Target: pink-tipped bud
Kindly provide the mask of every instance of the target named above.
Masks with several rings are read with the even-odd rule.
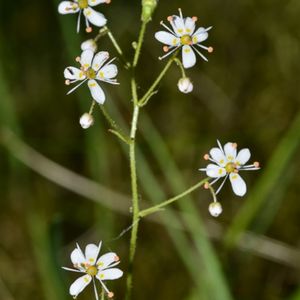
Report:
[[[189,93],[193,91],[193,84],[190,79],[191,78],[185,77],[184,77],[179,80],[177,85],[179,90],[183,93]]]
[[[84,113],[81,117],[79,121],[80,124],[83,129],[87,129],[93,125],[94,121],[94,119],[92,115],[88,113]]]

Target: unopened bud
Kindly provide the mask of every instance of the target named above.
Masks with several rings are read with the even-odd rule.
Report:
[[[220,203],[218,202],[213,202],[209,205],[209,209],[208,209],[211,215],[215,217],[218,217],[222,212],[222,207]]]
[[[151,19],[153,13],[155,9],[157,4],[157,0],[142,0],[142,17],[141,17],[143,22],[149,22]]]
[[[92,115],[88,113],[84,113],[81,117],[79,123],[80,121],[80,124],[83,129],[87,129],[91,126],[93,125],[94,121],[94,119]]]
[[[183,93],[189,93],[193,91],[193,84],[190,79],[191,78],[185,77],[184,77],[179,80],[177,85],[179,90]]]
[[[84,41],[81,45],[82,52],[83,51],[88,50],[92,50],[94,52],[98,51],[97,50],[97,46],[96,42],[92,39],[91,39]]]

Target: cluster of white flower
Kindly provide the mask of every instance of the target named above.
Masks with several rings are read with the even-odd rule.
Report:
[[[257,170],[260,169],[258,161],[251,164],[245,165],[249,160],[251,155],[250,150],[246,148],[242,149],[237,153],[237,143],[227,142],[223,148],[218,140],[217,141],[218,147],[212,148],[209,153],[204,155],[204,159],[212,162],[205,168],[198,169],[201,171],[205,171],[208,177],[213,178],[213,181],[207,184],[212,185],[218,181],[222,178],[224,179],[215,193],[216,196],[220,191],[228,177],[229,177],[233,191],[235,194],[241,197],[245,195],[247,190],[246,184],[242,177],[238,174],[241,171]],[[210,213],[214,216],[218,216],[222,211],[222,208],[219,202],[214,202],[215,204],[211,205],[209,208]],[[208,188],[208,185],[205,186]]]
[[[113,292],[109,291],[104,282],[108,280],[114,280],[122,277],[123,273],[120,269],[114,267],[120,263],[120,260],[116,253],[112,252],[109,252],[103,255],[98,258],[100,251],[102,242],[100,242],[98,246],[94,244],[88,244],[85,249],[85,255],[82,251],[78,244],[76,248],[72,251],[71,256],[71,260],[74,268],[63,267],[63,269],[70,271],[84,274],[76,280],[73,283],[70,287],[69,291],[71,295],[75,298],[84,290],[86,286],[93,282],[94,289],[96,300],[99,299],[96,285],[95,278],[99,281],[102,287],[107,294],[108,298],[112,298],[114,296]]]

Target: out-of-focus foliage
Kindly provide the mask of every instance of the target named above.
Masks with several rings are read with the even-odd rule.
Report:
[[[225,212],[216,220],[223,229],[223,234],[211,220],[207,208],[211,198],[205,190],[193,194],[194,212],[188,211],[188,206],[180,205],[187,212],[182,216],[168,212],[159,213],[160,218],[165,218],[164,226],[143,220],[141,228],[135,270],[134,299],[213,299],[211,290],[228,287],[233,299],[298,299],[300,259],[299,238],[299,151],[298,144],[300,135],[299,118],[300,29],[299,25],[300,5],[299,0],[283,1],[276,0],[244,1],[168,1],[160,0],[148,27],[143,52],[137,74],[140,94],[144,92],[166,62],[156,59],[162,54],[161,44],[154,39],[154,33],[161,29],[159,21],[174,13],[181,7],[185,15],[197,15],[199,26],[213,26],[207,44],[215,48],[207,63],[199,59],[197,66],[187,72],[194,82],[194,93],[187,95],[179,93],[176,85],[181,73],[173,66],[161,84],[159,93],[152,98],[141,117],[141,130],[138,136],[140,169],[141,199],[150,205],[151,201],[160,201],[204,177],[196,170],[205,164],[202,157],[218,138],[223,142],[234,141],[241,147],[250,147],[254,159],[261,162],[262,168],[260,172],[244,174],[248,184],[248,196],[242,199],[235,197],[227,185],[218,196]],[[23,149],[9,145],[3,130],[9,128],[28,144],[50,159],[111,189],[125,195],[131,194],[127,156],[114,137],[107,132],[107,125],[99,110],[95,114],[95,126],[85,132],[81,129],[78,122],[80,115],[89,109],[90,101],[89,93],[83,88],[67,97],[62,72],[65,66],[74,64],[74,57],[80,53],[80,41],[88,37],[86,33],[76,34],[75,15],[59,16],[55,1],[20,0],[0,2],[0,69],[1,165],[0,260],[0,299],[69,299],[68,286],[76,277],[60,270],[60,265],[70,265],[69,254],[76,240],[82,243],[104,241],[104,248],[116,250],[122,259],[122,268],[126,270],[129,234],[113,239],[130,224],[129,205],[127,217],[54,184],[27,168],[14,158]],[[127,56],[132,55],[131,43],[136,40],[139,28],[141,1],[114,0],[110,5],[100,6],[109,20],[108,25],[125,50]],[[130,119],[130,98],[127,72],[120,61],[119,87],[104,86],[108,97],[106,106],[116,118],[128,123]],[[227,249],[222,238],[242,229],[250,230],[257,239],[261,233],[276,241],[243,247],[243,242]],[[201,221],[194,219],[199,213],[212,236],[219,236],[214,242],[218,263],[202,235],[205,229],[192,226]],[[219,274],[216,282],[206,276],[207,262],[202,260],[199,252],[213,263],[210,275]],[[117,299],[123,299],[124,280],[112,284]],[[107,37],[99,41],[99,48],[116,54]],[[79,299],[92,299],[92,289],[87,289]],[[173,228],[183,223],[186,231]],[[222,267],[225,283],[220,274],[219,263]],[[240,218],[239,211],[248,219]],[[227,227],[232,229],[226,236]]]

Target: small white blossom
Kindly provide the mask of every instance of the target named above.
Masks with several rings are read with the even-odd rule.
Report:
[[[75,0],[73,1],[63,1],[59,4],[58,8],[58,12],[61,14],[73,14],[78,13],[77,28],[77,32],[81,31],[80,30],[80,21],[82,12],[85,18],[86,28],[87,33],[88,32],[92,32],[92,28],[90,27],[89,23],[91,23],[96,26],[101,27],[103,26],[108,22],[103,14],[96,11],[91,7],[93,7],[103,3],[110,3],[110,0]]]
[[[179,90],[183,93],[189,93],[193,91],[193,84],[190,79],[191,78],[185,77],[184,77],[179,80],[177,85]]]
[[[94,39],[90,39],[85,41],[81,44],[81,49],[82,51],[87,50],[93,50],[91,51],[96,52],[97,50],[97,45]]]
[[[72,251],[71,256],[71,260],[75,269],[64,267],[62,268],[66,270],[84,274],[72,283],[69,290],[71,296],[75,299],[84,289],[90,282],[93,282],[96,300],[98,300],[98,294],[96,286],[95,278],[99,280],[100,284],[107,294],[109,298],[112,298],[114,294],[110,291],[108,289],[104,283],[104,281],[109,280],[114,280],[122,277],[123,273],[120,269],[114,267],[120,263],[119,257],[115,254],[117,253],[110,252],[103,255],[98,258],[101,246],[101,241],[98,246],[94,244],[88,244],[85,249],[85,253],[84,254],[78,244],[76,248]]]
[[[220,203],[218,202],[212,202],[209,206],[209,211],[212,216],[217,217],[222,213],[222,207]]]
[[[182,60],[184,68],[189,68],[194,66],[196,62],[196,56],[194,51],[207,62],[207,58],[196,48],[198,47],[207,51],[210,53],[213,52],[213,48],[202,45],[202,42],[208,38],[208,32],[212,27],[205,28],[200,26],[195,32],[195,24],[197,20],[197,17],[189,17],[183,18],[182,12],[180,8],[179,11],[179,16],[176,15],[170,16],[167,18],[171,25],[172,29],[170,28],[161,21],[161,25],[165,27],[169,31],[160,31],[155,34],[155,38],[162,43],[166,45],[162,48],[168,53],[163,56],[159,58],[162,59],[166,57],[178,49],[182,47]]]
[[[87,129],[91,126],[93,125],[94,121],[94,119],[92,115],[88,113],[84,113],[81,117],[79,123],[80,121],[80,124],[83,129]]]
[[[210,183],[211,185],[218,181],[221,178],[225,178],[221,184],[216,192],[218,194],[225,182],[228,177],[229,177],[233,191],[236,195],[240,196],[244,196],[247,190],[246,183],[239,174],[240,171],[256,170],[260,169],[258,161],[251,164],[245,165],[249,160],[251,155],[249,149],[241,149],[237,154],[237,144],[229,142],[225,144],[223,149],[219,141],[217,141],[219,147],[211,148],[210,153],[205,155],[204,158],[213,162],[206,167],[198,170],[205,171],[208,177],[214,178],[214,180]]]
[[[109,57],[109,53],[105,51],[101,51],[96,54],[91,50],[89,49],[82,52],[81,56],[76,59],[81,65],[80,69],[71,66],[67,67],[64,71],[65,83],[68,85],[79,81],[81,82],[67,93],[67,95],[71,93],[86,81],[91,93],[92,97],[97,103],[102,104],[105,102],[105,95],[102,89],[96,80],[112,84],[118,84],[115,78],[118,72],[117,66],[110,63],[115,59],[113,59],[106,63]]]

